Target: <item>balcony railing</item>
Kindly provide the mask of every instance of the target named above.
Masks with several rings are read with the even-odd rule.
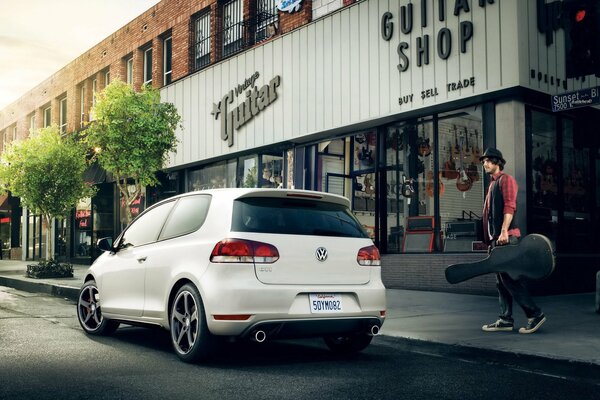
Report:
[[[269,12],[262,12],[258,13],[252,18],[231,24],[215,34],[204,37],[195,43],[194,50],[194,70],[199,70],[213,63],[230,57],[274,36],[277,33],[279,24],[277,10],[275,9]]]

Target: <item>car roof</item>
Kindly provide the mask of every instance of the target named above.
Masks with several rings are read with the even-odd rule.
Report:
[[[308,190],[288,189],[243,188],[221,188],[219,189],[211,189],[189,192],[168,198],[156,204],[158,204],[179,198],[196,195],[211,195],[218,201],[233,201],[237,199],[255,197],[290,198],[310,200],[326,202],[338,204],[349,207],[351,202],[345,197],[339,195],[328,193]]]

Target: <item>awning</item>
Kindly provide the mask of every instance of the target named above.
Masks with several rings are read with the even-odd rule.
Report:
[[[93,185],[102,183],[106,181],[106,172],[103,168],[102,169],[96,161],[86,169],[83,174],[83,178],[84,182],[88,183]]]

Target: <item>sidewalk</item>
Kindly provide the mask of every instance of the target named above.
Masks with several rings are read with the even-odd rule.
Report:
[[[387,317],[381,332],[389,340],[396,341],[409,350],[437,354],[452,354],[459,357],[478,358],[488,361],[495,361],[518,365],[526,360],[528,367],[538,362],[540,370],[558,373],[564,370],[571,371],[576,367],[581,373],[597,380],[600,375],[600,315],[595,312],[595,293],[539,297],[535,299],[549,319],[537,333],[528,335],[507,332],[487,333],[481,330],[482,324],[495,322],[499,309],[497,297],[434,292],[387,289]],[[25,277],[26,262],[11,260],[0,261],[0,285],[31,292],[41,292],[76,300],[87,266],[74,265],[74,278],[62,279],[33,279]],[[520,308],[515,304],[515,324],[517,328],[526,324],[526,320]]]

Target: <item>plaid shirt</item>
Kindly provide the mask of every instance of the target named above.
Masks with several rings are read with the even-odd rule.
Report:
[[[499,188],[502,194],[504,205],[503,214],[511,214],[514,216],[516,212],[516,204],[518,188],[516,180],[510,175],[500,172],[490,177],[492,178],[489,186],[484,204],[483,215],[483,226],[484,240],[489,238],[491,240],[496,238],[490,238],[488,225],[489,217],[489,208],[491,201],[491,195],[494,185],[499,184]],[[508,236],[513,236],[520,237],[521,235],[519,228],[515,228],[508,231]],[[499,180],[503,175],[503,179]]]

